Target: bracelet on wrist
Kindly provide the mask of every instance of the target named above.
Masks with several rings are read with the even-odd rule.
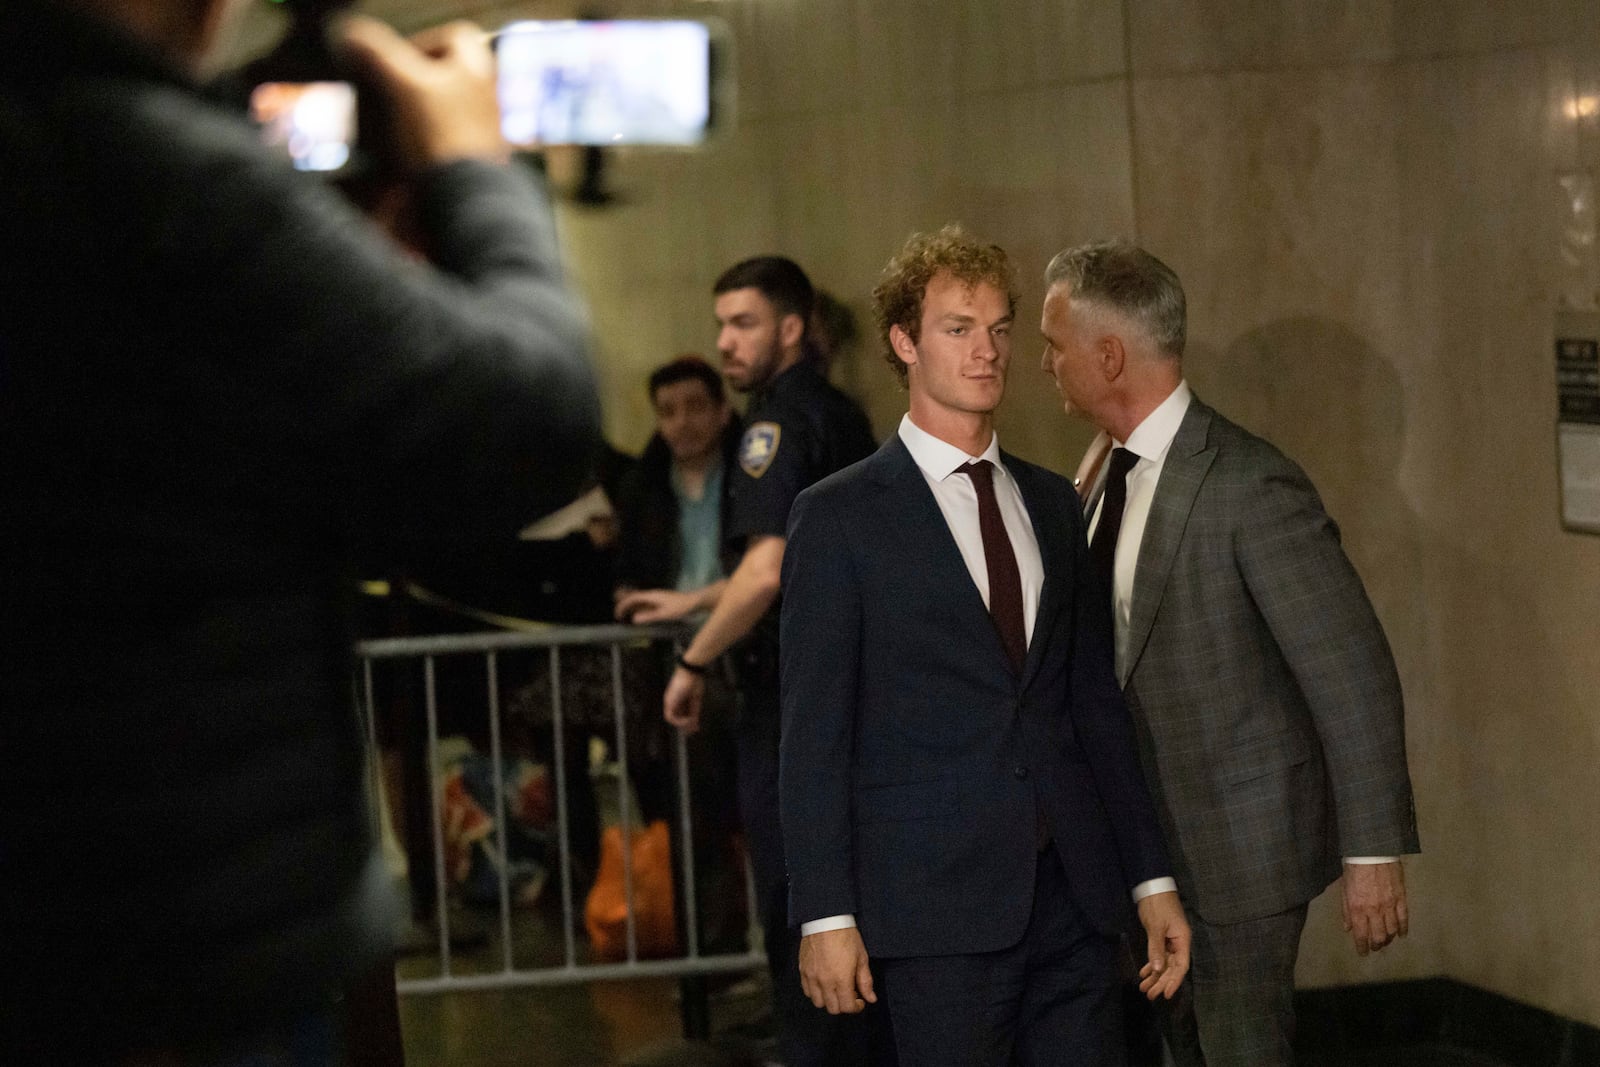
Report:
[[[696,664],[689,662],[681,652],[676,659],[677,666],[697,676],[705,676],[708,672],[709,668],[709,664]]]

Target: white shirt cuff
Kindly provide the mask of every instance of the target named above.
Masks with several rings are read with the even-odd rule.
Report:
[[[1132,892],[1133,900],[1136,904],[1146,898],[1160,893],[1171,892],[1177,892],[1177,885],[1175,879],[1171,877],[1160,877],[1143,882],[1136,886]]]
[[[1343,862],[1347,864],[1362,865],[1375,865],[1399,862],[1399,857],[1389,856],[1360,856],[1358,857],[1344,857]]]
[[[828,917],[801,923],[800,928],[800,933],[802,937],[818,933],[841,929],[855,928],[857,924],[853,915],[846,914]]]

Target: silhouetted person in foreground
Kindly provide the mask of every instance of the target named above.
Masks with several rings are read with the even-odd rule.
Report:
[[[373,20],[352,20],[340,33],[367,91],[387,97],[394,176],[429,262],[419,262],[325,185],[263,149],[247,122],[205,100],[197,79],[236,5],[230,0],[12,0],[0,8],[0,38],[15,46],[0,79],[0,200],[8,234],[0,250],[0,499],[0,946],[0,1063],[332,1063],[336,1038],[307,1053],[306,1035],[333,1029],[335,993],[387,957],[396,911],[371,830],[347,639],[348,559],[407,555],[426,542],[491,543],[574,496],[599,440],[597,401],[580,312],[561,282],[542,193],[507,165],[484,36],[461,23],[405,41]]]

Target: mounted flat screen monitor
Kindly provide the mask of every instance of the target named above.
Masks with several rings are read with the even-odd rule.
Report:
[[[696,145],[704,140],[715,119],[721,33],[713,24],[696,20],[643,20],[569,21],[521,21],[508,24],[495,36],[502,128],[508,140],[519,146],[560,145]]]

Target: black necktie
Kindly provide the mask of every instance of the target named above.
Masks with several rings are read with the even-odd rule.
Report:
[[[1111,455],[1097,525],[1090,543],[1090,556],[1094,563],[1108,602],[1112,599],[1114,587],[1114,564],[1116,547],[1126,503],[1127,491],[1126,476],[1140,459],[1127,448],[1114,448]]]
[[[959,472],[969,476],[975,488],[979,507],[979,520],[989,585],[989,607],[992,618],[1013,668],[1020,674],[1026,656],[1027,640],[1020,574],[1012,545],[999,509],[993,483],[993,466],[987,460],[966,464]]]

